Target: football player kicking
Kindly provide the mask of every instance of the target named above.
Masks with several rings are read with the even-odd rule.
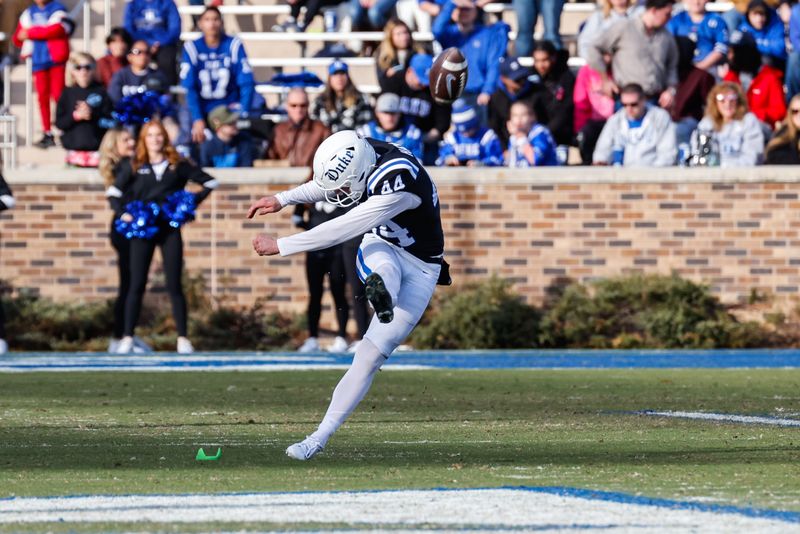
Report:
[[[260,233],[252,242],[258,255],[287,255],[327,248],[360,235],[364,236],[357,254],[358,277],[364,282],[366,296],[376,314],[354,356],[353,362],[334,390],[329,407],[319,427],[302,441],[287,447],[286,454],[295,460],[308,460],[322,450],[331,436],[343,423],[366,394],[376,373],[417,324],[430,301],[437,283],[450,285],[447,265],[443,260],[444,242],[436,187],[418,160],[407,151],[395,145],[359,136],[353,131],[341,131],[327,138],[316,151],[313,163],[313,180],[288,191],[262,198],[251,205],[247,217],[278,212],[287,205],[327,201],[344,207],[359,204],[345,214],[304,232],[281,238]]]

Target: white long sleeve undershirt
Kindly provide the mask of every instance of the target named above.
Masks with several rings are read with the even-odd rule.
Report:
[[[321,189],[312,181],[308,181],[301,185],[289,190],[276,194],[276,197],[282,206],[301,204],[313,204],[319,201],[325,200],[325,192]]]
[[[414,209],[420,205],[422,201],[417,195],[407,192],[397,192],[389,194],[373,196],[340,217],[328,221],[307,231],[281,238],[277,240],[280,255],[285,256],[301,252],[325,249],[368,232],[406,210]],[[323,198],[310,199],[310,192],[300,190],[305,186],[300,186],[285,193],[292,193],[286,196],[287,203],[297,203],[292,201],[304,194],[308,194],[307,199],[300,202],[314,202]],[[278,196],[278,200],[284,205],[284,199]],[[317,191],[321,191],[318,187],[314,186]]]

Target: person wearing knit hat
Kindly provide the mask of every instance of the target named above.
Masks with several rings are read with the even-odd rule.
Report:
[[[474,107],[460,99],[453,103],[452,121],[453,127],[444,137],[436,164],[440,166],[499,166],[503,164],[503,148],[497,135],[493,130],[481,126],[479,117]]]

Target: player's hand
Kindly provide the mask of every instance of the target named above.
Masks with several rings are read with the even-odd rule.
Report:
[[[262,216],[271,213],[275,213],[281,210],[283,206],[281,204],[275,196],[266,196],[253,203],[249,208],[247,217],[251,219],[256,215]]]
[[[458,166],[461,164],[456,156],[450,155],[445,158],[445,165],[448,166]]]
[[[267,234],[258,234],[252,241],[254,250],[261,256],[268,256],[275,255],[279,253],[277,242],[277,239]]]
[[[205,131],[206,125],[204,119],[198,119],[193,122],[191,131],[192,141],[196,143],[201,143],[205,141]]]

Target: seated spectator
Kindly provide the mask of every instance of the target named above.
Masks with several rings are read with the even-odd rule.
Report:
[[[767,145],[766,152],[765,163],[769,165],[796,165],[800,164],[800,95],[795,95],[790,100],[787,114],[782,125]]]
[[[311,108],[311,117],[320,121],[334,133],[343,130],[350,130],[367,123],[372,119],[372,110],[364,95],[359,92],[350,78],[347,64],[337,59],[329,66],[329,77],[324,91],[314,102]]]
[[[688,154],[688,147],[692,133],[703,116],[707,95],[716,82],[713,76],[706,70],[699,68],[694,64],[695,50],[695,43],[688,37],[679,35],[676,39],[678,46],[680,57],[678,68],[679,78],[679,83],[674,103],[670,112],[672,119],[676,124],[676,135],[679,152],[679,164],[683,164]]]
[[[440,166],[467,166],[471,167],[484,166],[499,166],[503,164],[503,150],[498,137],[491,129],[481,126],[476,110],[465,101],[459,100],[453,104],[452,122],[454,129],[444,135],[444,139],[440,146],[439,155],[436,164]]]
[[[546,127],[538,123],[532,106],[527,101],[519,101],[512,104],[507,128],[509,135],[508,149],[506,153],[506,165],[510,167],[523,168],[537,166],[554,166],[560,163],[558,157],[555,142]]]
[[[547,127],[558,145],[568,145],[573,144],[573,118],[574,112],[573,93],[575,82],[575,78],[565,61],[560,61],[555,47],[550,41],[539,41],[534,44],[533,56],[534,64],[534,83],[533,104],[538,120]]]
[[[429,54],[415,54],[411,59],[403,77],[392,77],[387,84],[391,92],[400,95],[400,107],[405,121],[414,125],[419,128],[423,136],[423,163],[427,165],[433,164],[438,156],[438,144],[444,133],[450,128],[451,120],[451,104],[437,104],[433,99],[428,88],[429,82],[429,74],[434,60]]]
[[[787,58],[785,42],[785,31],[783,22],[774,10],[770,8],[764,0],[751,0],[748,5],[745,18],[740,24],[738,30],[752,35],[761,54],[773,58],[784,65]]]
[[[729,37],[727,26],[722,17],[714,13],[708,13],[705,8],[708,0],[683,0],[684,10],[673,16],[667,25],[667,29],[676,37],[687,37],[695,44],[693,61],[696,67],[703,70],[709,70],[724,60],[726,56]]]
[[[185,44],[181,64],[181,84],[186,90],[186,100],[192,122],[191,135],[194,143],[202,143],[205,138],[206,120],[208,113],[222,105],[229,107],[237,107],[239,112],[246,117],[250,111],[253,104],[255,89],[254,77],[242,42],[236,37],[229,36],[224,31],[222,17],[218,8],[210,7],[205,9],[198,19],[198,26],[204,36]]]
[[[786,70],[786,77],[787,99],[790,99],[800,93],[800,3],[796,3],[791,9],[789,28],[789,39],[792,51],[788,56]]]
[[[147,43],[142,40],[137,40],[133,44],[127,56],[128,65],[115,73],[112,77],[108,92],[115,106],[123,97],[147,91],[154,91],[161,94],[169,94],[169,84],[161,70],[150,68],[150,53]]]
[[[95,62],[90,54],[75,52],[70,57],[68,64],[68,85],[63,91],[56,107],[56,126],[62,131],[61,144],[67,150],[66,161],[69,165],[80,167],[97,167],[99,160],[98,150],[106,130],[112,125],[111,116],[112,107],[111,102],[102,84],[95,79],[94,74]]]
[[[311,168],[314,154],[317,148],[331,133],[329,129],[319,121],[311,119],[309,115],[309,100],[304,88],[294,88],[289,91],[285,102],[288,119],[274,127],[267,152],[267,158],[273,160],[284,160],[289,166]]]
[[[433,35],[443,48],[457,47],[461,50],[468,62],[468,76],[462,99],[471,106],[476,106],[482,126],[488,123],[488,103],[498,84],[500,66],[499,59],[505,55],[508,39],[508,26],[501,22],[485,26],[479,16],[478,8],[472,0],[447,0],[433,24]]]
[[[272,26],[272,32],[304,32],[309,26],[320,12],[322,7],[331,7],[336,6],[342,2],[342,0],[286,0],[290,7],[290,15],[281,23]],[[335,23],[332,27],[328,26],[326,19],[325,32],[336,32]]]
[[[178,81],[177,58],[181,27],[181,19],[177,8],[173,0],[130,0],[125,9],[124,18],[124,27],[135,41],[143,41],[147,44],[150,55],[155,61],[166,79],[167,87],[176,85]]]
[[[255,154],[255,145],[251,136],[246,132],[240,132],[237,127],[240,114],[230,110],[224,105],[220,105],[208,114],[209,123],[214,132],[211,138],[202,143],[200,147],[200,167],[252,167]]]
[[[785,95],[782,80],[784,73],[768,62],[762,64],[762,56],[757,49],[753,36],[747,33],[735,32],[730,49],[727,69],[722,68],[723,80],[739,84],[746,92],[748,106],[751,112],[766,125],[768,136],[778,123],[784,120],[786,113]]]
[[[97,61],[97,66],[96,77],[102,83],[104,87],[108,88],[112,78],[115,73],[127,65],[127,57],[129,50],[132,45],[132,38],[124,28],[120,27],[114,27],[110,32],[106,39],[107,53]]]
[[[382,91],[388,91],[389,80],[395,77],[401,78],[404,74],[408,67],[412,56],[416,53],[423,53],[422,48],[414,43],[408,26],[403,22],[393,18],[386,25],[384,39],[375,52],[377,77]]]
[[[732,167],[745,167],[757,165],[764,151],[764,138],[759,120],[753,114],[748,112],[746,100],[741,87],[733,82],[723,82],[718,84],[709,92],[705,117],[701,120],[692,136],[692,165]]]
[[[384,93],[376,100],[375,113],[376,120],[371,121],[365,125],[359,127],[356,131],[364,137],[368,137],[397,145],[407,149],[416,157],[421,159],[423,151],[422,144],[422,134],[418,127],[404,121],[402,115],[400,107],[400,97],[392,93]]]
[[[589,48],[598,37],[603,34],[614,24],[621,20],[626,19],[633,15],[636,8],[636,2],[632,0],[601,0],[598,4],[595,11],[588,17],[580,30],[577,42],[578,54],[580,57],[587,58],[589,53]]]
[[[515,102],[523,100],[531,101],[535,85],[530,79],[532,71],[520,64],[518,58],[512,57],[501,58],[500,81],[498,88],[492,96],[490,101],[488,113],[489,119],[489,126],[498,136],[503,147],[508,144],[508,138],[507,124],[510,114],[510,106]]]
[[[675,127],[671,120],[668,112],[659,107],[650,105],[641,86],[634,84],[630,84],[623,87],[620,94],[622,108],[609,118],[604,127],[598,140],[593,157],[594,165],[622,165],[632,167],[662,167],[674,165],[676,158],[676,142]]]
[[[646,0],[644,12],[639,16],[635,16],[612,26],[604,33],[599,36],[588,50],[587,63],[591,68],[600,73],[604,80],[604,93],[610,97],[615,97],[619,92],[619,87],[631,84],[636,84],[642,87],[648,100],[656,101],[661,108],[669,109],[672,105],[678,84],[677,65],[679,56],[674,37],[665,27],[671,16],[673,0]],[[613,79],[609,76],[606,59],[611,56],[611,69]]]
[[[576,142],[580,152],[582,163],[589,166],[592,162],[593,154],[596,143],[606,121],[614,113],[615,101],[603,93],[603,80],[600,74],[586,64],[578,70],[573,94],[574,110],[573,128],[576,133]]]
[[[398,0],[349,0],[350,4],[350,13],[354,29],[363,31],[368,30],[379,30],[383,28],[391,16],[395,6]]]

